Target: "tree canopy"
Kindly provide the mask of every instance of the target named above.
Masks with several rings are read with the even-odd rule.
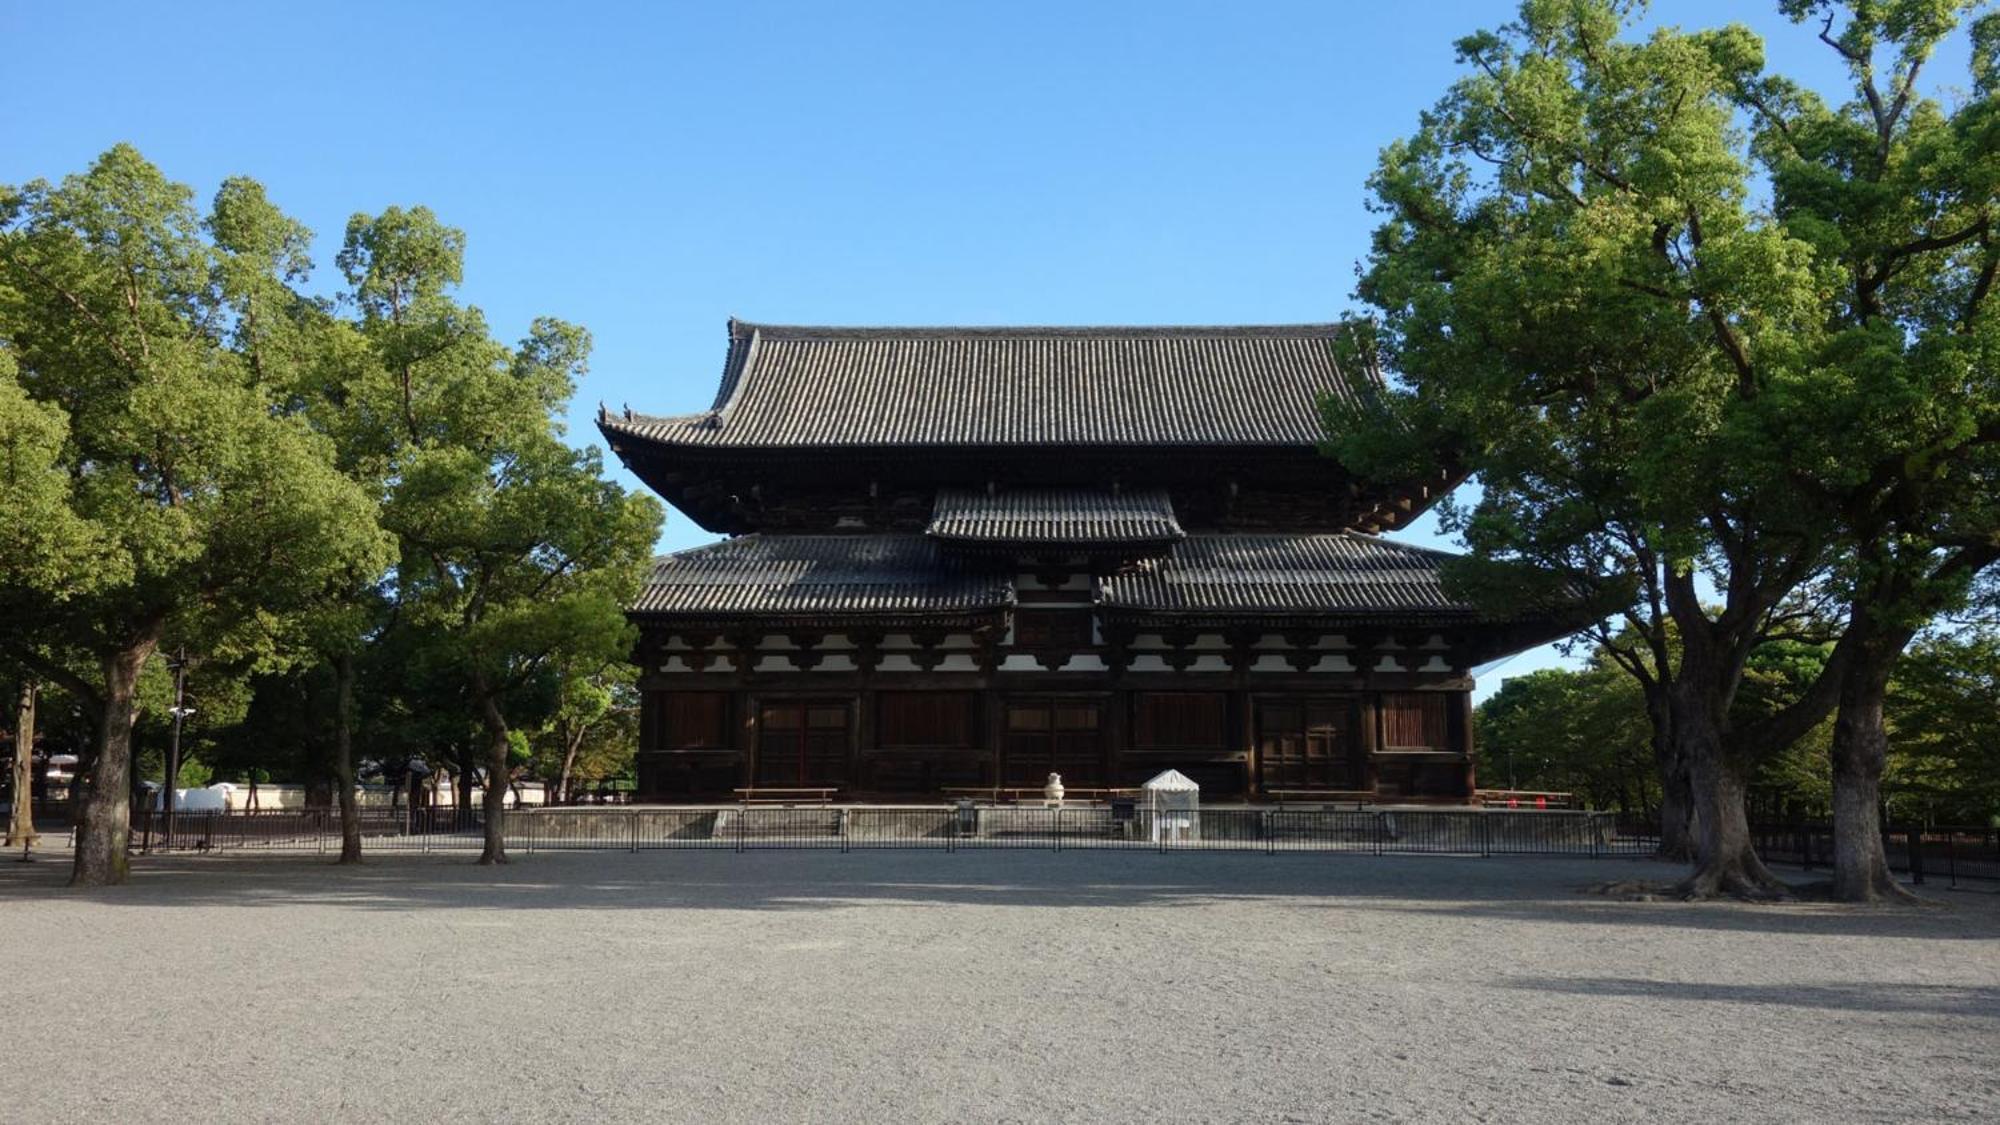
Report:
[[[1557,581],[1626,597],[1622,620],[1605,630],[1635,639],[1618,659],[1657,699],[1653,723],[1690,779],[1700,864],[1687,892],[1767,893],[1776,886],[1750,849],[1741,808],[1747,777],[1839,705],[1848,729],[1847,786],[1867,805],[1880,754],[1867,714],[1895,654],[1922,620],[1956,600],[1993,552],[1994,451],[2000,408],[1992,361],[1993,15],[1972,26],[1974,98],[1949,111],[1918,91],[1921,66],[1973,5],[1941,2],[1785,5],[1847,63],[1853,88],[1834,103],[1766,68],[1762,43],[1744,27],[1631,33],[1638,6],[1601,0],[1527,0],[1512,23],[1459,40],[1462,77],[1408,138],[1387,148],[1371,185],[1382,218],[1358,292],[1380,315],[1378,345],[1400,385],[1359,408],[1330,407],[1331,446],[1349,464],[1384,472],[1444,452],[1480,477],[1482,497],[1456,524],[1479,559],[1535,562]],[[1839,603],[1840,644],[1810,687],[1783,710],[1748,718],[1733,708],[1750,656],[1765,642],[1821,620],[1826,599]]]
[[[478,310],[455,302],[465,237],[419,207],[354,218],[337,262],[349,288],[331,299],[308,294],[310,234],[245,177],[226,180],[203,216],[189,191],[122,144],[67,180],[0,189],[0,522],[0,607],[15,625],[0,642],[9,666],[56,683],[92,710],[97,731],[75,876],[80,883],[122,879],[131,734],[142,713],[141,674],[162,644],[188,647],[233,684],[238,714],[250,696],[240,677],[335,668],[336,773],[351,794],[348,720],[357,653],[418,659],[437,682],[459,683],[460,730],[489,727],[555,652],[609,659],[630,647],[622,612],[659,526],[658,504],[605,481],[597,455],[568,448],[556,419],[584,370],[588,333],[557,320],[538,320],[517,349],[494,342]]]

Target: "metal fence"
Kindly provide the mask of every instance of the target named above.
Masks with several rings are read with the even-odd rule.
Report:
[[[1891,871],[1908,875],[1916,885],[1940,880],[1953,887],[1962,882],[2000,882],[2000,828],[1970,826],[1911,826],[1890,828],[1884,831],[1885,852]],[[1808,870],[1832,866],[1834,851],[1834,831],[1831,822],[1812,822],[1781,825],[1761,825],[1753,828],[1753,840],[1759,853],[1768,862],[1794,864]]]
[[[560,807],[509,811],[502,826],[507,846],[516,851],[699,849],[709,850],[818,849],[845,851],[880,849],[1096,849],[1397,854],[1600,856],[1645,857],[1656,848],[1656,838],[1622,830],[1609,814],[1575,811],[1375,810],[1212,808],[1170,813],[1096,805],[1054,807],[1002,806],[891,807]],[[341,846],[339,815],[324,810],[261,813],[176,813],[170,831],[161,812],[135,813],[131,843],[134,851],[272,851],[334,854]],[[484,817],[480,811],[363,809],[360,819],[365,851],[477,851],[483,844]]]

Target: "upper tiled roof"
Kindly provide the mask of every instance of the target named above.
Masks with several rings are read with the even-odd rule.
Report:
[[[1009,577],[963,569],[931,540],[915,535],[859,536],[788,536],[751,534],[658,558],[632,610],[639,615],[872,615],[965,613],[1004,608],[1014,601]]]
[[[1475,607],[1448,594],[1440,579],[1440,566],[1451,556],[1358,534],[1343,533],[1316,535],[1257,534],[1193,536],[1176,545],[1166,557],[1143,564],[1133,572],[1098,579],[1098,601],[1109,608],[1173,613],[1425,616],[1477,616]]]
[[[608,432],[677,445],[740,447],[922,445],[1314,445],[1322,436],[1317,401],[1323,395],[1352,397],[1358,388],[1334,360],[1338,324],[1236,327],[989,328],[843,328],[760,325],[731,321],[731,347],[720,391],[711,410],[682,416],[606,415],[599,422]]]
[[[1056,544],[1085,547],[1130,544],[1170,543],[1185,535],[1175,518],[1169,494],[1163,489],[1137,489],[1115,494],[1107,490],[1073,489],[1013,489],[990,495],[978,490],[946,489],[939,492],[927,534],[940,540],[965,543]]]

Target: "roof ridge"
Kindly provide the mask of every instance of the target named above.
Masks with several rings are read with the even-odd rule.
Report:
[[[1211,337],[1313,337],[1337,335],[1348,328],[1340,322],[1313,322],[1237,325],[944,325],[913,326],[833,325],[790,325],[749,322],[731,318],[729,328],[732,340],[744,340],[760,333],[772,339],[812,339],[946,338],[961,336],[995,338],[1024,337],[1101,337],[1130,338],[1192,336]]]

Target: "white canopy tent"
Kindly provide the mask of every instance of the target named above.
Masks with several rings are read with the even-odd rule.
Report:
[[[1144,782],[1144,807],[1153,843],[1200,839],[1199,807],[1200,786],[1177,770],[1169,769]]]

